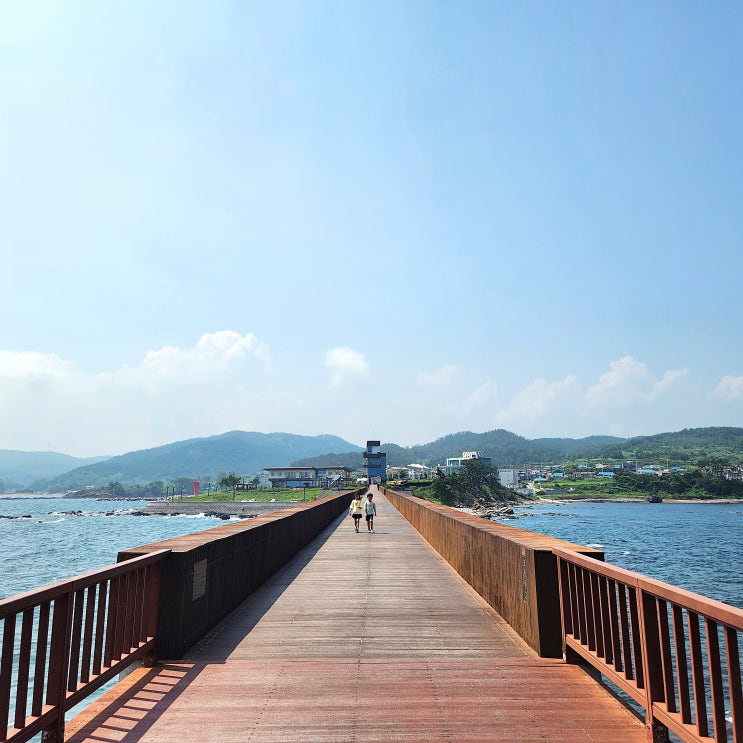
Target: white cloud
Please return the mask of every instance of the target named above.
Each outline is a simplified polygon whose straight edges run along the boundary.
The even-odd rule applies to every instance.
[[[158,350],[148,352],[140,365],[133,369],[126,367],[121,372],[126,375],[131,374],[139,377],[159,380],[170,379],[182,382],[213,382],[216,377],[236,371],[247,361],[254,359],[268,367],[270,360],[270,355],[267,347],[251,332],[243,336],[234,331],[225,330],[209,334],[203,334],[195,346],[184,349],[168,346]]]
[[[139,364],[99,373],[87,372],[53,354],[0,351],[0,416],[5,422],[0,447],[25,450],[42,450],[51,445],[55,450],[82,456],[112,453],[155,445],[196,435],[218,433],[231,428],[248,427],[254,410],[270,406],[263,391],[270,356],[267,347],[252,334],[241,335],[233,330],[203,335],[191,348],[166,347],[148,352]]]
[[[649,402],[670,393],[688,377],[687,370],[670,370],[665,372],[660,379],[653,376],[646,365],[630,356],[625,356],[610,364],[610,370],[601,376],[598,383],[589,387],[586,393],[586,403],[589,408],[598,410],[626,406],[634,403]]]
[[[613,406],[625,404],[631,400],[640,398],[652,385],[652,380],[645,364],[629,356],[625,356],[611,363],[610,370],[602,375],[597,384],[590,386],[586,393],[586,401],[590,407],[598,407]]]
[[[646,365],[630,356],[624,356],[610,364],[609,370],[602,374],[596,383],[586,387],[580,384],[576,375],[569,375],[559,381],[535,380],[515,395],[507,406],[493,416],[498,424],[529,436],[576,436],[576,429],[583,429],[583,436],[598,433],[610,433],[621,436],[655,430],[659,427],[668,430],[673,427],[668,422],[676,419],[676,412],[684,410],[683,394],[688,392],[688,370],[667,370],[659,377],[653,374]]]
[[[71,362],[63,360],[57,354],[45,354],[34,352],[22,352],[0,351],[0,379],[6,380],[58,379],[68,377],[75,373],[74,366]]]
[[[369,372],[369,365],[364,356],[361,352],[348,348],[342,348],[336,347],[328,350],[326,355],[325,366],[332,370],[331,381],[333,385],[339,385],[349,378],[366,376]]]
[[[655,398],[676,390],[679,386],[685,383],[688,379],[688,369],[682,369],[680,370],[672,370],[666,371],[661,379],[653,383],[653,388],[650,397]]]
[[[743,376],[736,377],[728,375],[724,375],[721,379],[714,391],[715,396],[723,400],[730,401],[743,400]]]
[[[560,381],[552,382],[542,379],[535,380],[515,396],[508,407],[495,415],[496,421],[502,426],[512,426],[520,430],[527,428],[535,422],[556,413],[560,414],[582,406],[582,393],[576,377],[571,374]]]
[[[496,392],[496,385],[490,381],[486,381],[471,392],[467,399],[466,406],[470,408],[484,405],[493,398]]]
[[[686,369],[655,372],[631,355],[618,358],[594,379],[582,384],[576,374],[566,374],[561,379],[537,378],[506,396],[503,379],[472,380],[461,367],[448,363],[428,372],[411,369],[371,379],[371,367],[361,351],[339,347],[328,349],[323,363],[302,366],[302,374],[296,375],[297,365],[282,358],[274,364],[267,345],[254,335],[225,330],[204,335],[189,347],[167,346],[144,353],[138,362],[99,372],[85,370],[56,354],[0,350],[0,448],[61,451],[79,456],[115,454],[199,436],[208,436],[235,429],[272,431],[281,430],[304,434],[333,433],[358,443],[376,435],[401,444],[423,443],[457,430],[485,431],[500,426],[527,437],[605,434],[628,436],[705,425],[736,425],[731,412],[743,402],[743,377],[724,376],[713,391],[706,395]],[[360,394],[354,380],[364,380],[364,394]],[[323,374],[329,374],[332,384],[324,384]]]
[[[459,374],[459,367],[452,364],[448,364],[443,366],[431,373],[422,371],[417,374],[416,381],[418,384],[441,385],[451,383]]]

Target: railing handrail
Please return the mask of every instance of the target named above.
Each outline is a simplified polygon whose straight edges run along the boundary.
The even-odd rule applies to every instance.
[[[3,628],[0,644],[0,741],[22,743],[42,731],[45,743],[62,743],[64,736],[64,713],[140,658],[147,665],[154,663],[162,563],[169,550],[164,549],[98,569],[0,600],[0,622]]]
[[[100,568],[1,599],[0,600],[0,621],[9,614],[18,613],[26,609],[53,599],[58,596],[86,588],[99,582],[131,572],[132,568],[137,568],[156,563],[161,561],[164,555],[169,553],[168,548]]]
[[[724,625],[743,631],[743,609],[725,603],[614,565],[600,561],[585,555],[562,548],[553,548],[552,552],[557,556],[611,578],[633,586],[646,592],[710,618]]]
[[[667,741],[669,729],[687,742],[727,741],[729,724],[735,743],[743,740],[743,705],[739,645],[739,633],[743,632],[743,610],[733,606],[557,546],[552,552],[557,556],[564,655],[567,661],[585,660],[645,708],[649,740]],[[730,718],[726,718],[725,697],[727,691],[730,707]]]

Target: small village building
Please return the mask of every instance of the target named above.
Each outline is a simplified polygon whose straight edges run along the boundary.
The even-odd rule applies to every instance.
[[[504,487],[513,488],[517,487],[519,483],[519,472],[517,469],[509,468],[498,468],[498,476],[500,484]]]
[[[290,466],[272,467],[264,468],[271,488],[279,488],[328,487],[338,485],[344,486],[349,484],[353,469],[342,466],[314,467]]]
[[[431,476],[433,468],[420,464],[409,464],[407,467],[407,477],[412,480],[417,479],[425,479]]]

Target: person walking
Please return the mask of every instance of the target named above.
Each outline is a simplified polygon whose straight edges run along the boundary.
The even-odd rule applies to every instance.
[[[356,494],[351,502],[349,509],[349,512],[353,518],[355,530],[358,534],[360,520],[364,512],[364,505],[361,494]]]
[[[373,494],[369,491],[367,494],[367,500],[364,504],[364,511],[366,515],[366,520],[369,534],[374,532],[374,525],[373,521],[376,514],[376,503],[373,502]]]

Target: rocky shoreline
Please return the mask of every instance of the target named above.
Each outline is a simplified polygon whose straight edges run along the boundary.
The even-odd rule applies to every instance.
[[[482,505],[476,504],[471,507],[459,507],[455,510],[489,519],[497,517],[505,517],[514,515],[513,507],[514,503],[504,503],[497,505]]]
[[[177,503],[154,501],[147,504],[144,510],[137,513],[147,516],[153,515],[162,516],[195,516],[202,515],[228,520],[232,518],[254,518],[287,508],[295,507],[299,503],[285,502],[209,502]]]

